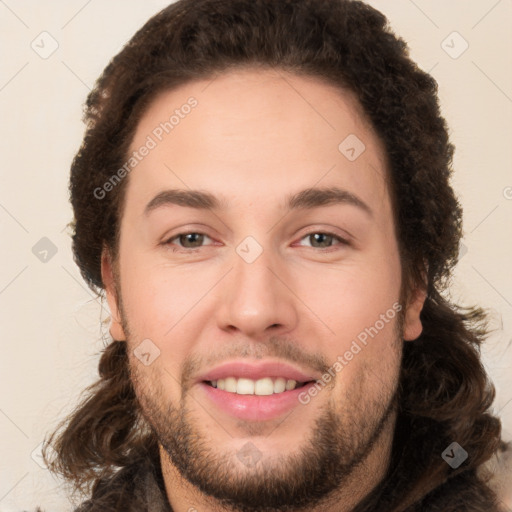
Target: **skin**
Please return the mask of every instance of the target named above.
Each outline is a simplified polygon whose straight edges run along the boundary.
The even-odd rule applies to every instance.
[[[393,397],[397,387],[402,341],[415,340],[421,333],[420,313],[426,296],[421,290],[413,290],[402,310],[402,333],[396,316],[306,405],[298,405],[288,414],[270,421],[242,421],[223,412],[205,397],[193,379],[221,362],[243,358],[248,362],[287,361],[310,373],[331,365],[349,349],[354,339],[400,301],[401,267],[389,191],[384,148],[352,94],[319,81],[282,72],[248,69],[226,72],[212,80],[196,81],[158,95],[140,120],[131,147],[135,151],[161,122],[194,95],[199,104],[130,172],[121,224],[119,259],[114,263],[105,247],[102,259],[102,273],[112,317],[111,336],[128,342],[132,380],[145,417],[159,435],[162,469],[169,501],[176,512],[199,511],[260,510],[218,499],[198,487],[197,482],[208,480],[214,490],[244,488],[261,493],[273,479],[284,484],[302,476],[301,469],[319,470],[311,461],[319,450],[326,450],[344,471],[330,481],[317,473],[322,499],[308,497],[308,483],[303,483],[303,506],[289,505],[278,510],[350,511],[383,477],[389,460],[394,424]],[[336,204],[288,212],[282,207],[288,195],[313,186],[335,186],[353,193],[371,208],[371,215],[351,204]],[[157,193],[169,188],[198,189],[226,197],[226,208],[215,212],[167,204],[144,216],[144,207]],[[356,134],[367,149],[354,161],[349,161],[337,146],[350,134]],[[133,350],[148,337],[161,353],[148,367],[135,357]],[[255,262],[247,263],[235,249],[249,235],[264,249]],[[254,468],[241,463],[236,454],[250,441],[261,457]],[[330,232],[350,242],[347,246],[334,238],[316,241],[312,234]],[[205,233],[202,242],[189,237],[173,238],[180,233]],[[185,442],[197,456],[187,461],[182,447]]]

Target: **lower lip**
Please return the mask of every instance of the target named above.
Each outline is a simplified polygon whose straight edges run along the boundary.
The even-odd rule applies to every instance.
[[[316,383],[312,382],[305,385],[300,388],[275,394],[262,396],[256,395],[241,395],[221,390],[203,382],[198,385],[210,400],[223,411],[230,415],[243,420],[252,421],[264,421],[273,419],[283,415],[298,406],[304,407],[299,400],[299,395],[309,390]]]

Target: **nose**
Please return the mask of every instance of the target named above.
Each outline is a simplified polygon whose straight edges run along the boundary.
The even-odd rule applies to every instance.
[[[290,274],[286,268],[285,262],[281,261],[268,250],[264,250],[251,262],[255,254],[251,255],[251,251],[261,252],[261,248],[249,245],[241,246],[233,257],[233,268],[224,281],[219,300],[220,304],[216,311],[218,327],[224,330],[235,330],[254,340],[266,336],[271,332],[275,334],[293,331],[298,323],[299,315],[297,309],[300,303],[291,290],[293,287]],[[244,253],[243,248],[249,249]]]

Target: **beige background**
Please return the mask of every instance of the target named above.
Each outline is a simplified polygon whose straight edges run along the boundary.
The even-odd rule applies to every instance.
[[[67,190],[69,164],[82,138],[81,111],[86,95],[107,62],[149,17],[168,4],[165,0],[98,0],[48,1],[0,0],[0,115],[2,119],[0,141],[0,221],[2,248],[0,271],[0,323],[2,330],[0,421],[0,512],[29,510],[39,503],[48,511],[59,512],[72,509],[64,493],[48,471],[38,465],[37,450],[46,432],[76,404],[78,393],[95,379],[98,355],[109,325],[99,323],[107,315],[85,286],[72,259],[67,223],[72,219]],[[478,303],[491,309],[495,331],[484,350],[484,359],[497,387],[496,411],[500,411],[508,438],[512,438],[512,273],[509,268],[512,261],[512,72],[510,63],[512,0],[377,0],[369,2],[387,15],[393,28],[409,43],[412,57],[438,80],[443,111],[456,146],[454,185],[465,209],[464,255],[457,269],[451,294],[466,304]],[[43,236],[51,240],[58,252],[44,264],[31,251]],[[45,60],[31,48],[32,40],[40,52],[51,50],[52,38],[59,44],[57,50]],[[45,30],[52,36],[39,36]]]

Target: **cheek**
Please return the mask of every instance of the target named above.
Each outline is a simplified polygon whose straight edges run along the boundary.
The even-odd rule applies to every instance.
[[[378,322],[378,327],[386,337],[391,337],[388,332],[392,320],[397,317],[397,313],[400,308],[398,303],[400,289],[399,266],[391,263],[381,265],[369,262],[364,264],[329,270],[307,277],[303,274],[297,282],[297,293],[311,309],[325,324],[327,333],[326,340],[332,340],[334,345],[339,344],[344,345]],[[385,316],[386,323],[382,327],[381,315]]]
[[[181,399],[180,388],[177,384],[178,380],[174,378],[172,372],[162,365],[163,358],[161,357],[155,360],[150,366],[146,366],[139,361],[136,357],[130,357],[130,363],[131,373],[134,391],[144,411],[155,421],[154,415],[163,410],[172,404],[175,408]]]
[[[123,300],[123,311],[130,330],[130,337],[128,341],[130,356],[130,365],[140,380],[140,389],[160,387],[175,400],[179,400],[181,370],[180,365],[185,357],[186,344],[174,341],[180,339],[189,342],[184,329],[190,329],[187,312],[197,300],[193,292],[195,288],[191,286],[183,272],[155,265],[153,259],[143,252],[132,251],[126,246],[121,258],[121,288]],[[136,357],[135,353],[141,354],[149,352],[151,363],[147,365]],[[138,347],[144,347],[144,352]]]
[[[377,394],[385,389],[390,389],[396,381],[400,362],[401,346],[397,336],[397,327],[401,310],[399,302],[400,284],[400,264],[397,256],[380,262],[375,261],[334,272],[324,281],[329,284],[321,289],[317,287],[315,292],[308,297],[308,303],[315,304],[315,312],[333,332],[327,332],[321,349],[331,365],[336,365],[332,370],[338,375],[337,384],[341,393],[354,393],[363,377],[375,377],[367,379],[367,387],[362,393]]]
[[[338,321],[334,328],[336,335],[325,349],[326,356],[336,375],[336,396],[346,399],[356,404],[362,404],[388,396],[397,383],[401,357],[401,341],[397,337],[397,327],[399,323],[400,307],[395,294],[361,295],[367,299],[362,301],[359,294],[349,294],[338,316]]]
[[[191,306],[190,302],[200,290],[196,287],[200,285],[194,272],[184,271],[169,264],[162,264],[155,256],[154,249],[145,251],[137,248],[136,243],[126,239],[124,246],[124,251],[121,258],[121,281],[124,310],[129,322],[133,337],[163,339],[169,331],[179,320]]]

